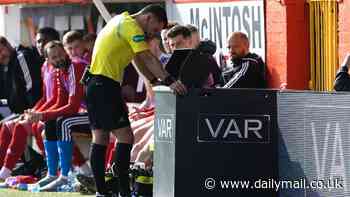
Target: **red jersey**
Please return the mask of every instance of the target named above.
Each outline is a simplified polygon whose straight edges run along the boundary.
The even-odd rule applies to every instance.
[[[43,87],[42,88],[42,95],[41,99],[37,102],[33,108],[36,111],[41,111],[46,109],[55,103],[55,102],[57,95],[54,94],[57,92],[56,87],[57,89],[56,83],[55,85],[57,78],[57,72],[55,68],[51,65],[46,62],[44,62],[41,69],[41,75]]]
[[[79,61],[75,61],[73,60],[71,65],[66,69],[57,69],[58,71],[57,73],[58,77],[56,81],[57,91],[56,89],[57,95],[56,101],[54,105],[48,109],[42,112],[43,116],[43,121],[55,119],[61,116],[67,116],[76,114],[79,110],[83,103],[83,87],[81,83],[80,85],[80,80],[84,71],[86,64]]]

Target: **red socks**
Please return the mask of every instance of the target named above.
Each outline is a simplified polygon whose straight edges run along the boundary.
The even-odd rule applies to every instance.
[[[16,126],[14,127],[12,139],[10,144],[7,150],[8,150],[6,155],[4,163],[4,167],[9,168],[7,169],[12,170],[14,167],[16,163],[23,153],[24,153],[27,143],[28,132],[26,130],[21,124],[16,124]]]
[[[11,136],[12,138],[10,131],[6,125],[7,124],[2,124],[0,130],[0,167],[4,166],[3,165],[7,150],[9,145],[11,141]]]

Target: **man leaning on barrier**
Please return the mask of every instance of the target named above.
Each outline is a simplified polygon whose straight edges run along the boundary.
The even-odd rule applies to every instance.
[[[218,66],[215,60],[210,53],[204,50],[210,47],[204,45],[199,48],[200,42],[197,38],[193,39],[192,37],[193,35],[190,29],[187,26],[177,25],[170,29],[167,33],[167,37],[171,51],[189,49],[194,49],[192,54],[191,52],[182,63],[183,64],[177,72],[184,72],[183,67],[190,66],[196,68],[191,70],[190,77],[194,79],[195,83],[190,83],[185,80],[184,82],[189,89],[189,86],[197,88],[201,88],[203,87],[208,88],[212,88],[220,85],[220,71]],[[194,75],[203,75],[204,81],[201,80],[197,82],[198,78]],[[215,50],[216,48],[215,44],[214,46]],[[192,29],[196,27],[191,27]]]
[[[134,139],[130,126],[126,106],[121,96],[120,82],[122,78],[123,71],[128,64],[133,60],[137,68],[152,84],[161,83],[168,86],[178,94],[186,94],[186,87],[179,81],[177,81],[166,72],[157,58],[152,55],[145,40],[146,36],[152,37],[168,24],[165,9],[158,5],[150,5],[133,15],[125,12],[112,18],[101,31],[98,35],[96,41],[94,48],[90,71],[91,77],[87,84],[87,104],[89,119],[92,131],[93,138],[90,153],[91,166],[95,180],[97,192],[95,196],[108,196],[105,185],[105,155],[110,133],[111,132],[115,135],[118,141],[115,153],[115,162],[117,167],[116,171],[119,178],[119,186],[121,196],[130,196],[129,179],[128,171],[130,160],[130,153]]]
[[[216,52],[217,48],[216,44],[212,41],[207,39],[203,40],[200,39],[199,32],[198,28],[193,25],[189,24],[185,26],[191,31],[192,47],[196,49],[205,54],[207,54],[210,73],[212,79],[215,87],[219,87],[224,85],[224,81],[222,76],[221,74],[221,70],[214,57],[213,56]]]

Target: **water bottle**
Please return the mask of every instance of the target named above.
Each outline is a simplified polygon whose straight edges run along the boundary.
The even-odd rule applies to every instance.
[[[76,181],[76,173],[72,171],[71,170],[68,174],[68,183],[69,185],[73,185]]]
[[[22,183],[21,183],[17,185],[17,189],[20,190],[24,190],[24,191],[28,190],[28,184]]]
[[[57,192],[74,192],[74,191],[73,187],[69,184],[65,185],[60,186],[62,187],[57,188]]]
[[[27,189],[27,190],[31,192],[36,192],[34,193],[39,192],[40,186],[37,184],[28,184]]]

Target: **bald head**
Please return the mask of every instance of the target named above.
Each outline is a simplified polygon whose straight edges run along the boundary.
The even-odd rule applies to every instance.
[[[227,47],[228,47],[231,59],[241,58],[248,54],[249,52],[249,41],[247,35],[241,32],[234,32],[228,37],[227,41],[228,39]]]

